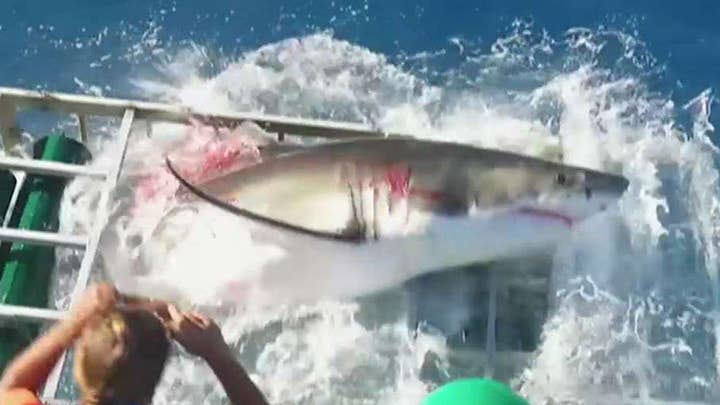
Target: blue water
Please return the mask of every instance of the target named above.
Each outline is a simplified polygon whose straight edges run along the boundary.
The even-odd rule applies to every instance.
[[[449,39],[456,38],[474,51],[488,51],[495,40],[509,31],[514,20],[530,21],[535,32],[545,31],[553,38],[560,38],[571,27],[606,28],[625,32],[644,44],[640,47],[643,69],[652,88],[682,103],[707,88],[717,89],[720,85],[717,69],[720,64],[720,30],[716,22],[720,14],[720,4],[711,0],[698,0],[686,4],[682,2],[630,1],[481,1],[319,1],[285,2],[276,0],[235,2],[214,0],[197,1],[107,1],[73,0],[64,2],[9,0],[0,5],[0,50],[3,56],[0,62],[0,84],[14,86],[39,87],[61,91],[78,91],[74,76],[102,87],[111,86],[106,95],[124,96],[133,94],[126,84],[128,75],[141,75],[153,70],[151,49],[143,49],[132,61],[118,60],[117,51],[133,44],[149,26],[161,27],[157,37],[162,46],[172,49],[193,42],[205,45],[227,57],[279,40],[329,29],[340,39],[344,39],[387,56],[392,61],[402,60],[402,56],[423,51],[449,50],[449,56],[429,63],[433,70],[442,72],[460,66],[468,55],[460,55]],[[612,65],[619,51],[611,47],[598,58],[598,63]],[[98,68],[90,68],[88,64],[111,52],[112,59]],[[96,45],[87,46],[87,41],[98,36],[105,28],[107,32]]]
[[[717,403],[716,357],[712,315],[718,301],[718,251],[720,244],[720,205],[718,201],[717,154],[703,137],[719,142],[701,107],[717,107],[713,94],[720,86],[720,5],[717,1],[665,2],[647,0],[527,1],[283,1],[17,0],[4,0],[0,6],[0,85],[121,97],[175,99],[209,95],[208,103],[232,93],[232,107],[295,115],[408,125],[427,116],[433,127],[464,139],[478,127],[490,138],[543,128],[576,141],[568,147],[579,162],[599,166],[592,141],[617,140],[623,147],[608,146],[631,181],[623,226],[608,225],[579,244],[572,260],[577,273],[591,274],[594,281],[568,282],[579,291],[549,324],[536,364],[522,378],[527,396],[571,401],[579,394],[592,403],[615,403],[604,398],[620,395],[630,403],[647,403],[647,397]],[[407,381],[384,374],[385,365],[370,364],[367,390],[353,395],[352,373],[337,372],[327,387],[316,381],[305,381],[306,369],[292,370],[294,364],[326,365],[324,353],[308,353],[301,347],[289,347],[297,362],[252,365],[265,379],[267,392],[290,385],[313,393],[300,399],[280,395],[285,403],[334,404],[358,394],[368,403],[413,403],[412,396],[397,393],[398,401],[380,401],[378,395]],[[201,381],[186,391],[163,390],[162,403],[204,392],[202,372],[189,377],[180,373],[171,378]],[[290,341],[322,338],[289,321]],[[388,336],[370,333],[372,344],[360,343],[373,356],[374,343],[383,350]],[[283,41],[290,38],[306,39],[302,48]],[[683,143],[674,143],[672,127],[682,133]],[[688,109],[683,106],[699,95],[701,102]],[[202,87],[217,77],[219,82],[209,90]],[[588,365],[584,368],[563,367],[573,362]],[[709,122],[720,125],[718,114],[710,115]],[[296,65],[283,59],[287,54],[299,61]],[[168,88],[193,90],[183,95]],[[344,342],[335,342],[341,354]],[[326,89],[337,93],[322,97]]]

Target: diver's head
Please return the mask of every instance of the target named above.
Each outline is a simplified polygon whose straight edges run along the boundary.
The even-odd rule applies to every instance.
[[[142,309],[118,309],[101,319],[97,319],[86,326],[76,344],[74,374],[81,391],[84,404],[113,405],[146,405],[151,403],[155,388],[162,374],[168,354],[170,344],[163,324],[149,311]]]

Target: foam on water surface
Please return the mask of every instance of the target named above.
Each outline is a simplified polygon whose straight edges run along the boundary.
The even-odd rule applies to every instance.
[[[463,49],[475,56],[447,73],[448,83],[430,84],[420,75],[393,65],[384,56],[324,33],[274,42],[225,62],[217,74],[205,75],[198,64],[209,57],[197,46],[169,55],[154,77],[134,77],[137,92],[145,97],[197,106],[354,121],[429,138],[446,139],[540,156],[559,143],[565,162],[598,169],[620,170],[632,183],[619,205],[619,213],[584,227],[556,256],[553,276],[559,293],[541,343],[531,362],[511,381],[534,403],[608,403],[605,398],[620,398],[628,403],[649,403],[652,399],[717,401],[716,353],[712,317],[717,295],[718,186],[715,149],[708,137],[711,93],[687,104],[695,125],[688,129],[677,123],[678,108],[670,100],[650,92],[643,81],[642,47],[625,36],[612,36],[607,31],[575,30],[559,39],[523,35],[527,28],[519,24],[509,37],[498,39],[492,51]],[[103,248],[105,267],[127,288],[210,307],[255,380],[275,403],[298,404],[415,404],[435,384],[472,372],[450,362],[443,338],[434,333],[422,333],[415,339],[406,326],[407,309],[403,300],[372,297],[354,301],[333,301],[247,313],[239,309],[217,308],[216,291],[235,269],[260,269],[264,263],[285,253],[269,240],[257,240],[245,222],[203,204],[175,215],[158,229],[160,210],[143,215],[131,215],[129,193],[121,190]],[[221,390],[205,366],[181,354],[174,357],[157,395],[157,403],[199,403],[221,401]],[[126,176],[158,166],[163,152],[186,128],[157,125],[151,139],[144,138],[144,128],[137,128],[130,146]],[[64,227],[85,227],[92,199],[68,200],[64,208]],[[603,44],[615,38],[626,51],[619,59],[638,69],[619,69],[600,60]],[[126,276],[140,262],[158,282],[145,289]],[[497,78],[506,77],[513,90],[497,92]],[[70,186],[69,197],[89,186],[79,181]]]

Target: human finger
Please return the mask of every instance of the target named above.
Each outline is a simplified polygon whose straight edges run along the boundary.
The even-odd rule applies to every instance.
[[[168,305],[167,309],[171,320],[174,322],[178,322],[179,323],[183,318],[183,314],[173,305]]]
[[[209,323],[206,317],[205,317],[201,314],[197,312],[191,312],[186,315],[196,324],[196,325],[202,328],[207,328],[209,325]]]
[[[179,332],[182,326],[184,317],[182,313],[173,305],[168,305],[167,310],[169,317],[164,323],[174,335]]]

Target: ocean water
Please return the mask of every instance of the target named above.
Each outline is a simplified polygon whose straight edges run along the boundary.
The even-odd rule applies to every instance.
[[[555,253],[549,265],[555,279],[554,307],[542,329],[536,351],[505,379],[535,404],[680,403],[717,404],[720,346],[716,343],[718,303],[718,250],[720,239],[720,209],[713,91],[718,88],[720,6],[710,1],[670,4],[647,1],[553,1],[541,2],[321,1],[290,2],[72,1],[62,2],[10,0],[0,5],[0,85],[185,103],[191,105],[360,122],[379,128],[533,154],[560,139],[567,163],[621,172],[632,182],[615,215],[587,225]],[[162,283],[180,289],[186,302],[210,307],[251,374],[274,404],[416,404],[431,387],[455,377],[482,374],[484,360],[475,354],[453,351],[446,338],[433,329],[409,330],[407,302],[401,289],[355,300],[326,300],[254,313],[214,305],[214,293],[229,272],[246,273],[262,267],[262,261],[277,253],[270,244],[256,242],[248,225],[202,204],[187,212],[175,212],[157,229],[158,212],[141,218],[128,212],[121,192],[104,247],[106,272],[121,279],[140,263]],[[174,356],[157,394],[156,403],[222,403],[222,392],[206,367],[179,352]],[[183,127],[155,127],[152,140],[134,134],[125,175],[156,169],[165,145],[184,131]],[[63,228],[83,230],[92,212],[92,186],[79,181],[72,184],[63,211]],[[64,307],[78,252],[62,252],[56,304]],[[113,150],[111,122],[100,121],[96,132],[104,141],[91,146],[101,166]],[[41,135],[40,124],[23,122],[32,135]],[[57,128],[73,130],[71,122],[61,122]],[[72,395],[72,385],[65,381],[66,395]]]

